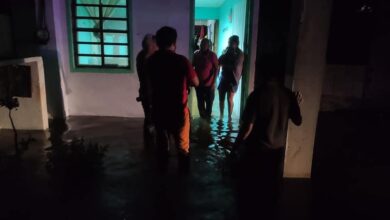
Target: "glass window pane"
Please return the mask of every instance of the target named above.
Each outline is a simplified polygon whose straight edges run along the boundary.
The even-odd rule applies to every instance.
[[[121,8],[107,7],[103,7],[103,17],[114,18],[126,18],[127,16],[127,9],[125,8]]]
[[[100,4],[100,0],[77,0],[77,4]]]
[[[82,66],[109,67],[108,68],[122,67],[124,68],[130,66],[130,61],[128,57],[129,51],[128,42],[129,38],[127,33],[128,27],[128,10],[127,8],[128,0],[75,0],[76,4],[73,13],[76,17],[91,17],[89,18],[76,18],[75,28],[81,28],[76,30],[75,43],[77,47],[76,52],[79,54],[76,61],[77,65]],[[122,18],[119,20],[110,20],[107,18]],[[98,29],[96,30],[82,31],[80,29]],[[106,43],[122,44],[124,45],[110,45]],[[125,33],[112,33],[116,31],[122,31]],[[104,5],[98,8],[97,5]],[[87,5],[82,7],[80,4]],[[102,43],[103,45],[94,43]],[[124,56],[122,57],[114,57],[116,56]],[[78,42],[85,42],[83,43],[76,43]]]
[[[104,45],[104,54],[107,55],[128,55],[128,46],[116,45]]]
[[[103,23],[103,29],[118,30],[127,30],[127,21],[123,21],[109,20],[105,20]]]
[[[114,65],[120,67],[128,67],[129,65],[129,59],[127,58],[110,57],[105,57],[104,60],[105,58],[105,64],[108,65]]]
[[[78,57],[79,65],[90,65],[101,66],[102,64],[102,58],[100,57],[94,57],[84,56],[80,56]]]
[[[100,55],[101,53],[101,47],[100,45],[90,44],[78,44],[78,53],[81,54],[95,54]]]
[[[111,33],[107,32],[102,34],[104,34],[104,42],[107,43],[128,43],[128,39],[127,34],[123,33]]]
[[[88,32],[81,31],[77,32],[77,41],[82,42],[100,42],[100,33],[98,32]]]
[[[77,6],[76,9],[76,16],[82,16],[95,17],[99,17],[99,7],[89,7],[81,6]]]
[[[76,24],[78,28],[98,28],[99,26],[99,20],[85,19],[77,19]]]
[[[126,5],[126,0],[102,0],[102,4],[105,5]]]

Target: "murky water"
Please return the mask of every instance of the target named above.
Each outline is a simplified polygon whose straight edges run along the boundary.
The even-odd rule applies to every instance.
[[[238,136],[239,123],[234,121],[233,122],[229,122],[213,118],[210,122],[200,118],[198,118],[193,120],[192,125],[191,138],[193,142],[198,144],[202,147],[206,147],[213,152],[217,153],[224,152],[229,152],[231,149],[236,137]]]
[[[49,136],[37,139],[18,163],[18,173],[13,166],[10,172],[2,173],[3,177],[0,186],[2,196],[0,202],[6,218],[15,219],[152,219],[205,219],[225,219],[225,216],[234,216],[234,195],[231,185],[224,176],[222,172],[224,158],[229,152],[237,132],[238,123],[220,122],[214,119],[209,123],[199,119],[194,119],[192,124],[191,159],[191,174],[186,178],[178,177],[176,154],[173,148],[168,173],[160,173],[155,167],[153,151],[145,150],[142,135],[142,119],[102,118],[83,117],[69,119],[71,129],[64,135],[63,139],[70,140],[76,137],[104,145],[108,144],[109,148],[104,160],[104,166],[103,175],[98,178],[88,178],[74,179],[74,175],[65,175],[58,181],[48,173],[44,165],[48,162],[45,148],[50,146]],[[62,128],[55,128],[50,138],[53,143],[59,140],[57,135],[63,132]],[[12,135],[2,136],[12,142]],[[14,179],[20,179],[16,185]],[[12,170],[13,176],[8,175]],[[24,212],[17,212],[20,208]],[[0,143],[4,143],[0,138]]]

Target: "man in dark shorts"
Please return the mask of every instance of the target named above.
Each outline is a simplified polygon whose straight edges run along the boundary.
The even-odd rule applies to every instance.
[[[237,91],[242,73],[244,59],[244,55],[242,51],[238,48],[239,42],[239,37],[236,35],[234,35],[229,38],[229,44],[219,59],[219,63],[222,68],[221,79],[218,88],[219,92],[220,110],[220,116],[223,120],[224,110],[224,105],[226,94],[228,97],[228,105],[229,121],[233,120],[232,119],[232,115],[234,104],[233,100],[234,96]]]
[[[186,172],[189,170],[190,124],[190,113],[187,106],[188,98],[188,85],[199,86],[199,81],[193,68],[189,60],[183,56],[175,53],[177,34],[176,30],[170,27],[163,27],[156,32],[156,39],[159,50],[150,57],[147,64],[147,70],[150,77],[152,108],[152,118],[156,127],[157,137],[157,142],[160,161],[162,166],[166,166],[168,157],[168,152],[171,140],[173,139],[178,150],[179,167],[180,171]]]
[[[300,92],[295,93],[283,86],[281,77],[277,77],[278,73],[272,73],[263,85],[257,88],[249,96],[243,116],[242,121],[242,125],[233,149],[234,153],[240,152],[239,183],[239,211],[243,219],[254,214],[264,215],[268,219],[273,219],[275,214],[275,209],[277,202],[283,175],[283,165],[289,118],[295,124],[299,126],[302,122],[302,118],[299,105],[302,100]]]
[[[199,113],[202,118],[209,120],[211,119],[212,109],[214,99],[215,87],[215,82],[219,67],[218,64],[218,59],[215,53],[210,50],[210,40],[205,38],[201,40],[200,50],[195,51],[193,58],[193,65],[200,81],[200,85],[196,89]]]

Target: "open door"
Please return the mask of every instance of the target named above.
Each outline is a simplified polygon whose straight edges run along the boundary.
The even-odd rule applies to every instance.
[[[247,42],[249,31],[249,22],[251,18],[248,14],[251,1],[249,0],[194,0],[193,5],[193,37],[191,40],[191,50],[194,51],[199,48],[200,42],[203,38],[208,38],[212,43],[211,49],[216,53],[219,58],[228,45],[228,39],[233,35],[238,35],[240,39],[239,47],[246,55],[245,59],[249,60],[248,51],[249,51]],[[233,120],[239,120],[243,103],[242,100],[246,98],[248,92],[246,75],[247,75],[249,71],[244,64],[243,75],[239,83],[239,87],[234,97],[234,107],[232,116]],[[199,117],[196,95],[194,89],[191,93],[190,102],[191,111],[194,118]],[[218,89],[217,89],[216,88],[212,114],[213,118],[220,119],[219,98]],[[225,105],[224,121],[227,120],[228,114],[227,99]],[[219,79],[218,77],[216,87],[218,88]],[[244,92],[246,96],[241,95]]]

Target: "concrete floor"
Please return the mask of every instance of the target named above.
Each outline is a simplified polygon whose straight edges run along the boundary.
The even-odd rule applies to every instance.
[[[23,155],[21,160],[12,157],[12,133],[8,131],[0,131],[0,219],[195,219],[209,219],[213,220],[238,219],[235,181],[230,177],[225,160],[232,142],[237,134],[237,124],[230,125],[212,120],[211,126],[198,119],[193,120],[192,133],[191,172],[189,176],[178,176],[174,151],[172,151],[168,173],[160,173],[154,162],[153,150],[144,147],[142,135],[143,119],[133,119],[102,117],[73,117],[68,120],[69,131],[64,134],[64,140],[83,136],[86,140],[110,145],[104,161],[104,170],[102,175],[94,178],[66,179],[57,180],[47,173],[46,166],[47,158],[45,148],[50,146],[49,133],[35,132],[21,132],[20,137],[25,140],[29,136],[34,139],[29,148]],[[338,121],[348,127],[348,121],[341,121],[333,115],[321,114],[316,149],[315,162],[313,166],[313,181],[292,179],[284,182],[279,207],[279,219],[390,219],[385,217],[390,195],[388,188],[388,163],[369,165],[362,167],[348,166],[353,159],[343,163],[343,158],[350,153],[332,141],[341,130],[335,130],[332,123]],[[55,124],[52,128],[52,134],[61,133],[62,127]],[[329,148],[338,153],[337,160],[329,157]],[[262,219],[262,212],[251,219]]]

